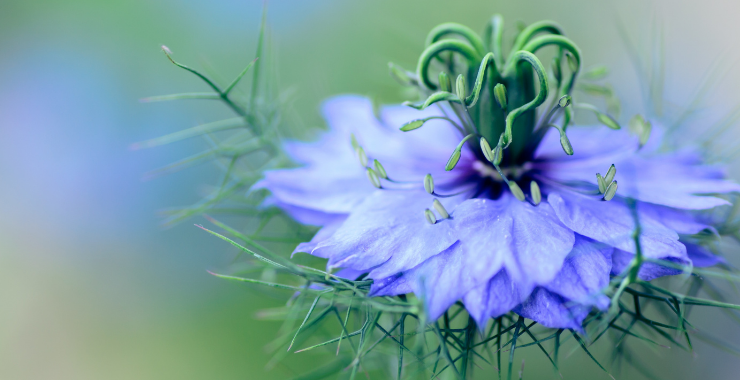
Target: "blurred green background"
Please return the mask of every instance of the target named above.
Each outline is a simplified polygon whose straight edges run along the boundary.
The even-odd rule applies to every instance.
[[[309,356],[295,355],[269,373],[263,370],[269,357],[263,346],[273,338],[279,323],[255,320],[256,311],[285,301],[208,275],[206,269],[225,270],[236,253],[191,225],[201,218],[163,230],[156,210],[199,200],[198,186],[217,182],[220,173],[208,164],[151,181],[141,181],[143,173],[201,150],[201,141],[186,141],[153,150],[129,151],[129,144],[230,115],[217,103],[183,101],[142,105],[137,99],[147,96],[205,89],[195,78],[173,67],[159,51],[159,45],[168,44],[179,61],[232,78],[254,56],[262,1],[92,0],[41,1],[0,0],[0,379],[286,379],[316,364]],[[502,13],[511,28],[516,20],[556,19],[582,48],[586,65],[605,63],[612,69],[612,81],[625,106],[624,116],[641,110],[637,79],[614,26],[620,18],[634,41],[646,41],[658,21],[666,34],[666,99],[669,103],[684,104],[714,60],[721,58],[726,68],[737,62],[740,30],[736,17],[740,7],[732,1],[618,1],[414,1],[278,0],[270,2],[268,19],[281,87],[296,89],[294,107],[306,127],[322,126],[317,107],[324,97],[347,92],[365,94],[384,102],[402,100],[398,87],[386,73],[388,60],[412,69],[428,30],[439,22],[456,21],[480,30],[493,12]],[[699,342],[695,356],[674,348],[644,357],[662,379],[736,379],[740,366],[736,357]],[[739,100],[740,71],[728,71],[709,95],[713,111],[729,110]],[[739,328],[712,313],[702,312],[698,325],[731,341],[740,341]],[[563,366],[566,378],[609,378],[578,353]],[[531,379],[550,374],[549,364],[540,369],[533,363],[524,371]],[[620,378],[641,378],[629,370]]]

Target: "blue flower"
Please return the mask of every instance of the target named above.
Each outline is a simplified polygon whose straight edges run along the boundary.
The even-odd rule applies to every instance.
[[[300,222],[323,227],[310,242],[300,244],[295,250],[328,259],[328,268],[343,268],[342,276],[353,277],[363,274],[374,280],[370,295],[389,296],[413,292],[424,300],[429,318],[435,319],[459,299],[481,327],[489,319],[512,311],[548,327],[578,329],[592,308],[606,309],[610,300],[600,292],[609,284],[610,276],[622,273],[636,253],[634,206],[642,229],[640,244],[645,258],[667,260],[683,265],[715,265],[720,259],[684,237],[713,229],[711,219],[703,211],[730,203],[714,194],[740,191],[740,186],[725,180],[721,168],[705,165],[695,152],[659,153],[660,133],[657,127],[643,147],[638,138],[625,131],[596,127],[570,127],[567,132],[576,154],[569,156],[562,151],[557,130],[551,129],[539,144],[502,167],[501,175],[473,145],[463,145],[457,165],[450,171],[444,170],[449,157],[463,137],[450,121],[434,118],[412,134],[398,131],[408,121],[442,114],[397,106],[384,107],[377,118],[368,99],[346,95],[327,101],[322,109],[330,128],[316,143],[287,142],[284,149],[301,167],[267,172],[258,186],[271,190],[273,201]],[[614,164],[619,189],[614,198],[605,202],[595,173],[606,173]],[[648,261],[638,275],[645,280],[680,272]],[[434,193],[426,191],[422,181],[428,173],[434,180]],[[388,180],[374,170],[374,159],[383,164]],[[383,187],[379,189],[368,178],[368,172]],[[518,186],[507,187],[502,174]],[[520,193],[529,193],[523,202]],[[432,206],[436,198],[442,206]]]

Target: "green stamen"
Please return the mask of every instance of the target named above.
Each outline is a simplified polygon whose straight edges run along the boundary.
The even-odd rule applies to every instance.
[[[376,159],[373,162],[375,170],[380,178],[387,179],[388,179],[387,173],[381,163]]]
[[[616,168],[614,164],[612,164],[609,169],[605,177],[604,176],[604,181],[608,184],[612,182],[616,174]]]
[[[613,181],[607,188],[603,198],[604,201],[610,201],[615,196],[617,189],[618,186],[617,181]]]
[[[434,225],[437,221],[436,217],[433,212],[429,209],[425,209],[424,213],[427,220],[430,224]]]
[[[538,206],[541,201],[541,192],[539,186],[536,181],[532,180],[530,184],[530,193],[532,197],[534,204]]]
[[[424,178],[424,187],[426,192],[430,194],[434,194],[434,182],[432,177],[431,174],[427,174]]]
[[[434,199],[433,202],[433,208],[439,213],[443,220],[449,218],[449,214],[442,204],[438,199]]]
[[[381,188],[381,185],[380,180],[377,173],[371,168],[366,168],[366,173],[369,179],[373,186],[379,189]]]

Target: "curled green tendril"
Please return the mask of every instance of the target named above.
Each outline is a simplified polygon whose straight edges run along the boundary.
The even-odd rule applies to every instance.
[[[441,101],[446,101],[458,103],[463,103],[456,94],[440,91],[441,92],[436,92],[431,95],[421,104],[413,104],[410,102],[405,102],[402,104],[419,110],[423,110],[431,105]]]
[[[481,55],[472,47],[467,43],[457,40],[442,40],[434,43],[427,47],[420,56],[417,67],[417,75],[425,87],[431,90],[436,90],[437,86],[433,83],[432,83],[427,74],[428,68],[432,59],[440,53],[446,51],[451,51],[456,52],[464,56],[469,61],[471,65],[476,66],[482,59]]]
[[[530,63],[537,75],[539,82],[539,92],[533,100],[526,104],[511,111],[507,116],[505,122],[504,143],[507,147],[512,141],[512,125],[515,119],[525,112],[532,110],[544,103],[549,93],[549,86],[546,72],[544,67],[537,57],[529,51],[518,51],[510,57],[510,62],[503,74],[506,77],[513,76],[518,62],[525,61]]]
[[[465,104],[469,107],[473,107],[477,103],[482,87],[485,72],[489,65],[491,66],[493,79],[499,76],[499,73],[496,66],[494,54],[492,53],[487,53],[481,62],[475,84],[473,90],[469,96],[465,100]]]
[[[499,14],[494,14],[486,27],[484,36],[485,40],[485,45],[494,55],[499,66],[503,66],[504,62],[503,47],[503,34],[504,22],[503,17]]]
[[[427,37],[426,46],[429,46],[440,40],[447,35],[457,35],[462,37],[467,40],[480,56],[484,55],[486,51],[484,46],[478,35],[473,30],[466,26],[456,23],[449,22],[438,25],[431,30]]]
[[[555,35],[562,35],[563,33],[562,29],[556,22],[544,20],[546,21],[536,22],[530,25],[520,32],[515,41],[511,51],[527,50],[523,48],[537,33],[548,32]]]
[[[558,46],[570,52],[575,59],[578,67],[572,74],[567,86],[565,86],[563,94],[570,94],[575,83],[575,79],[580,71],[581,65],[581,54],[580,50],[574,42],[564,36],[556,35],[548,35],[539,37],[528,42],[522,49],[522,50],[534,53],[545,46],[554,45]]]

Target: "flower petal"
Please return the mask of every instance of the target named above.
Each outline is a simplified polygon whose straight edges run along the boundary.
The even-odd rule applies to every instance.
[[[571,302],[558,295],[543,288],[536,288],[527,300],[515,308],[514,312],[526,318],[531,319],[546,327],[553,328],[568,328],[582,331],[582,322],[588,314],[590,310],[590,306],[580,304]]]
[[[573,249],[568,255],[562,268],[554,280],[543,286],[548,290],[559,295],[568,300],[587,305],[593,305],[602,309],[608,307],[609,299],[599,292],[608,286],[610,277],[612,248],[606,245],[580,235],[576,235],[576,239]]]
[[[425,219],[423,211],[431,206],[432,198],[428,193],[413,191],[394,191],[378,190],[357,207],[339,229],[328,239],[318,244],[311,253],[321,257],[329,257],[329,266],[365,270],[374,268],[369,278],[383,278],[413,268],[428,258],[441,252],[453,244],[456,240],[451,220],[441,220],[431,226]],[[449,210],[453,208],[456,198],[448,198],[442,201]]]
[[[486,283],[470,290],[463,296],[463,301],[469,314],[474,318],[479,326],[485,326],[488,318],[496,318],[510,311],[528,297],[532,291],[534,287],[533,285],[518,285],[511,281],[506,270],[503,270],[498,273]]]
[[[485,294],[494,294],[494,298],[515,288],[520,289],[516,295],[507,294],[505,298],[513,302],[504,312],[508,312],[515,305],[525,298],[534,285],[550,282],[560,269],[566,256],[573,246],[574,234],[559,222],[555,214],[546,202],[536,207],[517,200],[506,192],[499,200],[471,199],[464,202],[453,211],[451,222],[459,242],[443,252],[430,258],[401,276],[381,281],[377,288],[388,286],[388,281],[402,281],[410,284],[416,294],[424,299],[430,318],[437,318],[439,314],[474,288],[492,284],[496,285],[505,278],[509,283],[506,289],[482,289],[467,298],[480,293],[479,297],[491,297]],[[476,311],[479,316],[499,310],[496,305],[492,309]],[[376,268],[369,275],[374,278],[382,278]],[[498,275],[497,281],[488,281]]]
[[[632,235],[635,229],[635,220],[629,207],[617,200],[606,202],[595,200],[586,196],[565,191],[551,192],[548,197],[549,202],[562,222],[577,233],[614,247],[634,254],[636,250],[635,243]],[[656,221],[640,213],[640,222],[642,230],[640,240],[643,254],[648,258],[661,259],[673,258],[679,261],[688,263],[685,246],[679,242],[677,233]],[[638,213],[641,204],[637,203]]]

